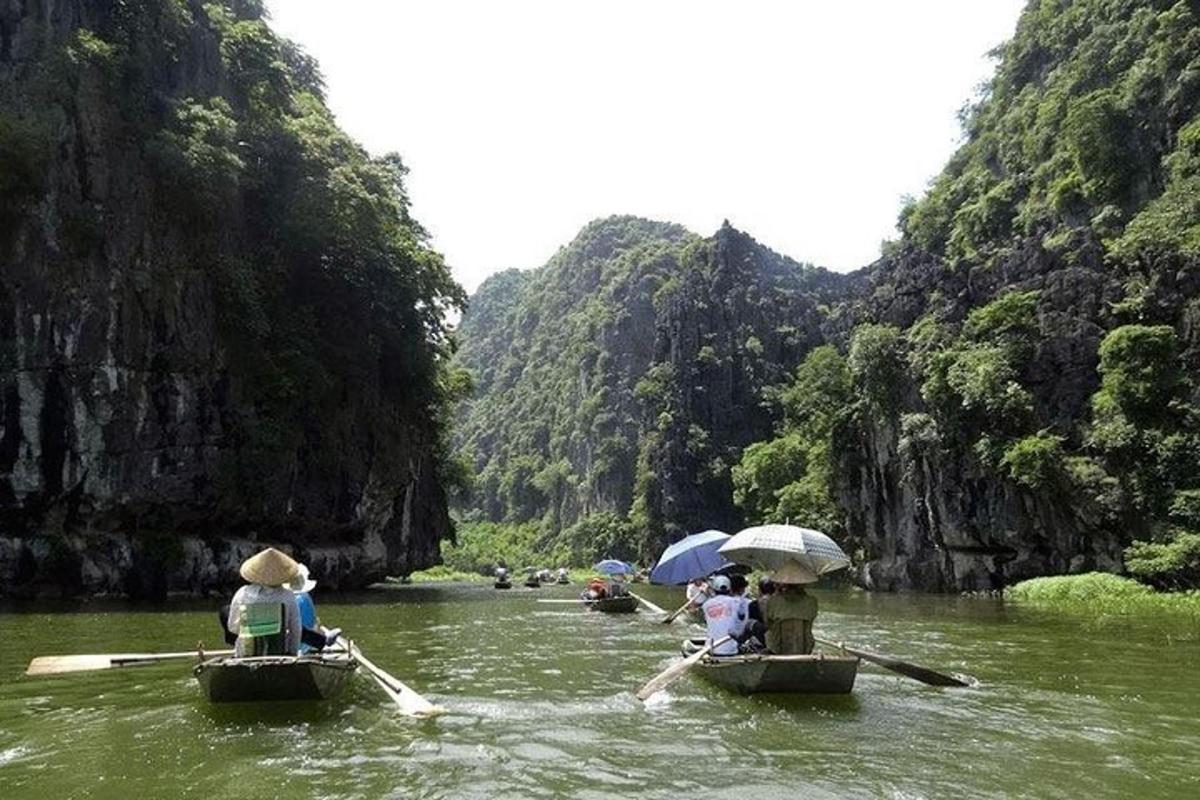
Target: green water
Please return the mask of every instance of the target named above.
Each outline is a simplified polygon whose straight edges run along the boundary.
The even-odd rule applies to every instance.
[[[652,615],[604,615],[535,599],[573,596],[571,587],[501,592],[482,586],[410,586],[341,599],[317,598],[323,619],[351,630],[366,653],[452,713],[431,721],[399,718],[371,682],[361,675],[338,701],[316,705],[212,707],[203,700],[186,663],[34,680],[20,674],[33,654],[184,649],[202,638],[214,647],[219,639],[211,606],[192,603],[154,611],[102,606],[0,612],[0,798],[254,798],[735,797],[743,798],[1200,797],[1200,632],[1183,626],[1063,618],[981,599],[824,593],[819,628],[827,635],[980,679],[978,689],[940,691],[865,665],[852,696],[839,698],[737,697],[689,676],[643,709],[631,691],[668,664],[688,626],[654,624]],[[680,592],[650,586],[644,593],[661,606],[676,607]]]

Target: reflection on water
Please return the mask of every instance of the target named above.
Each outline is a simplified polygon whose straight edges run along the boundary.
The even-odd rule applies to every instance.
[[[975,675],[981,684],[969,690],[937,690],[864,664],[851,697],[736,696],[689,676],[643,707],[631,692],[672,661],[688,625],[662,626],[650,614],[607,615],[535,600],[572,597],[572,587],[497,591],[488,586],[407,586],[352,597],[318,598],[322,618],[345,628],[371,658],[453,713],[429,722],[399,718],[372,682],[358,677],[342,698],[323,704],[212,706],[203,701],[187,663],[36,679],[20,676],[33,654],[185,649],[199,640],[218,642],[213,603],[184,602],[163,610],[131,609],[115,604],[7,609],[0,619],[0,795],[6,798],[207,797],[249,796],[302,798],[693,797],[700,793],[760,798],[1195,797],[1200,790],[1194,756],[1200,751],[1200,636],[1159,620],[1152,624],[1070,618],[1007,607],[995,599],[822,593],[821,634],[943,670]],[[669,609],[681,603],[678,591],[647,587],[648,598]]]

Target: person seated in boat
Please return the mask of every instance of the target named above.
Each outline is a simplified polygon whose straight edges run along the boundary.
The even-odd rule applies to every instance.
[[[309,570],[305,564],[299,563],[296,578],[284,585],[295,594],[300,614],[301,624],[301,644],[299,650],[301,654],[321,650],[333,644],[340,634],[340,629],[324,630],[320,625],[311,593],[318,583],[310,577]]]
[[[610,597],[624,597],[629,595],[629,591],[625,582],[626,576],[622,575],[615,575],[610,579],[608,588]]]
[[[509,581],[509,574],[507,568],[498,565],[494,572],[495,581],[503,583]]]
[[[814,649],[813,623],[818,613],[818,604],[815,597],[807,593],[803,584],[815,582],[815,576],[798,564],[789,564],[774,574],[775,590],[764,610],[764,619],[766,623],[766,645],[769,652],[780,655],[809,654]]]
[[[732,595],[730,579],[723,575],[716,575],[709,579],[709,586],[716,593],[702,604],[702,610],[707,628],[707,643],[712,644],[726,637],[734,637],[713,647],[712,654],[718,656],[736,655],[738,651],[738,637],[742,636],[747,623],[745,607],[741,599]]]
[[[696,578],[689,582],[686,589],[686,598],[689,604],[689,608],[698,608],[710,597],[707,581],[703,578]]]
[[[749,583],[745,576],[740,574],[736,574],[729,577],[731,588],[731,596],[738,600],[741,605],[739,613],[745,620],[745,625],[737,639],[740,652],[761,652],[765,647],[765,628],[760,619],[756,620],[758,612],[757,603],[748,595]]]
[[[589,580],[586,588],[580,597],[586,601],[593,601],[603,599],[609,596],[609,589],[607,581],[601,578],[593,578]]]
[[[302,631],[300,609],[294,592],[285,586],[299,575],[299,564],[288,555],[274,548],[268,548],[244,561],[238,572],[248,584],[238,589],[231,602],[226,627],[236,633],[235,655],[239,657],[270,655],[297,655],[300,646]]]

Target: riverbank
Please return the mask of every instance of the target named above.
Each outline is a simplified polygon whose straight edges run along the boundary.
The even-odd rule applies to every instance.
[[[411,583],[417,584],[440,583],[472,583],[491,584],[494,580],[494,576],[490,574],[485,575],[477,572],[462,571],[443,564],[424,570],[412,573],[409,577]],[[594,571],[585,568],[574,567],[568,568],[571,584],[583,583],[596,574]],[[510,570],[510,579],[516,584],[523,583],[526,577],[526,570]],[[399,581],[388,580],[389,583],[399,583]],[[552,570],[555,575],[557,570]]]
[[[1019,605],[1066,612],[1079,612],[1109,616],[1144,617],[1163,615],[1192,618],[1200,624],[1200,591],[1178,592],[1161,592],[1131,579],[1107,573],[1088,573],[1079,575],[1043,577],[1027,580],[1008,588],[1004,594],[1005,600]]]

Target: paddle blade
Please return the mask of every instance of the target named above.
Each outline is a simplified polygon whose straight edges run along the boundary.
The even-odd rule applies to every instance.
[[[666,688],[675,682],[685,674],[715,647],[729,640],[732,637],[725,637],[705,647],[693,654],[673,664],[645,684],[636,694],[637,699],[644,701],[654,694]]]
[[[112,656],[106,655],[69,655],[67,656],[53,656],[37,657],[32,660],[24,673],[28,676],[37,676],[109,669],[113,667]]]
[[[850,647],[843,644],[822,639],[817,636],[816,641],[824,645],[835,647],[857,657],[913,679],[933,686],[954,687],[972,687],[971,683],[953,676],[943,673],[889,656]]]
[[[852,650],[847,650],[851,653],[898,673],[932,686],[953,687],[969,687],[971,684],[956,677],[914,664],[889,657],[872,654],[867,658],[867,654]]]
[[[646,606],[649,611],[656,614],[667,614],[665,610],[649,601],[641,596],[633,592],[628,593],[641,603]]]
[[[32,660],[25,674],[29,676],[46,675],[150,665],[165,661],[197,658],[198,650],[164,653],[88,654],[37,657]],[[233,650],[206,651],[208,657],[233,655]]]

